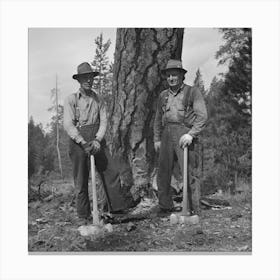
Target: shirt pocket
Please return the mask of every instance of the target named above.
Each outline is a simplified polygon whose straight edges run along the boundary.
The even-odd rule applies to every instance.
[[[184,112],[185,110],[185,109],[184,105],[183,105],[181,100],[179,100],[173,105],[176,106],[176,109],[181,112]]]
[[[177,109],[177,117],[178,121],[183,123],[184,122],[185,114],[185,110],[183,109]]]
[[[162,106],[162,108],[163,112],[167,112],[170,111],[170,105],[168,104],[166,104]]]
[[[183,122],[184,121],[185,113],[185,108],[183,104],[182,98],[178,98],[176,101],[176,103],[174,104],[176,107],[177,113],[177,117],[179,121],[179,122]]]

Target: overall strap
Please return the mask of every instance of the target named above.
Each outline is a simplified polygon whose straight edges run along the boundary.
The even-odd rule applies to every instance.
[[[161,104],[162,116],[162,124],[163,126],[165,125],[165,121],[166,115],[165,117],[167,103],[168,101],[168,92],[169,91],[165,90],[161,97],[161,102],[160,106]]]
[[[75,125],[76,127],[80,126],[79,120],[80,118],[80,109],[78,105],[78,95],[79,94],[75,93],[75,100],[74,107],[75,113],[74,111],[75,121]],[[93,97],[95,101],[98,105],[99,107],[100,103],[100,100],[96,93],[95,94],[97,95],[93,96]],[[100,112],[98,109],[98,114],[95,124],[98,125],[100,124]]]
[[[192,107],[193,100],[192,87],[188,85],[185,85],[184,90],[183,88],[184,94],[182,101],[182,102],[184,106],[185,115],[186,117],[186,115],[191,107]]]
[[[105,102],[104,98],[100,98],[102,97],[100,96],[94,91],[93,90],[94,98],[96,101],[98,105],[99,111],[98,109],[98,114],[97,121],[96,121],[99,125],[100,121],[100,110],[99,106],[103,103],[105,103]]]
[[[162,94],[161,103],[162,109],[163,107],[165,111],[168,100],[168,92],[169,91],[165,90],[163,96]]]
[[[74,105],[75,113],[74,111],[75,119],[75,124],[76,126],[79,125],[80,111],[78,105],[78,93],[73,94],[75,95],[75,101]]]

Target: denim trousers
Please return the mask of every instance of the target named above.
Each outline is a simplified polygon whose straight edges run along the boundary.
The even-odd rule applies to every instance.
[[[101,177],[109,208],[110,211],[117,211],[127,209],[133,204],[133,198],[124,193],[123,192],[121,185],[119,165],[110,154],[104,139],[101,143],[101,148],[99,152],[94,155],[95,159],[96,168]],[[72,164],[74,182],[76,198],[76,207],[78,216],[82,218],[90,216],[91,211],[88,190],[88,186],[90,167],[90,156],[85,153],[81,145],[70,139],[69,144],[69,153]],[[98,128],[99,127],[87,126],[81,129],[80,132],[86,141],[91,141],[94,137]]]
[[[200,194],[200,180],[201,172],[199,164],[199,143],[197,138],[193,138],[192,144],[188,146],[188,167],[183,166],[184,160],[184,151],[179,145],[179,141],[181,136],[189,131],[190,129],[180,124],[166,124],[163,130],[159,155],[159,163],[157,180],[159,204],[160,208],[167,209],[171,209],[173,206],[171,187],[171,177],[175,159],[177,158],[182,175],[183,175],[183,169],[187,168],[188,180],[188,207],[190,211],[200,212],[199,204]]]

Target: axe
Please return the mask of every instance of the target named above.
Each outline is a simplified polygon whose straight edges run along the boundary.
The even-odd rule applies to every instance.
[[[98,212],[97,199],[96,183],[95,172],[95,160],[94,155],[90,155],[91,168],[91,172],[92,188],[92,209],[93,225],[98,225],[100,224]]]
[[[179,223],[184,224],[195,224],[199,223],[199,219],[198,215],[196,215],[190,216],[189,212],[188,211],[188,147],[187,144],[184,148],[184,154],[183,173],[183,202],[182,212],[176,215],[177,214],[171,214],[170,219],[170,223],[173,224]]]

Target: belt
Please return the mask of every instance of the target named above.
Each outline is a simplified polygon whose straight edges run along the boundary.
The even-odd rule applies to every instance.
[[[164,125],[165,126],[172,125],[177,126],[181,126],[191,129],[192,126],[191,125],[187,125],[183,123],[179,122],[166,121]]]
[[[168,125],[185,125],[183,123],[179,122],[166,121],[165,124]]]
[[[99,128],[99,122],[97,123],[88,125],[84,125],[77,127],[78,130],[84,139],[84,140],[88,142],[88,141],[92,141],[94,139],[97,132]]]
[[[82,125],[78,124],[76,126],[77,128],[90,127],[88,128],[98,126],[100,125],[100,122],[95,122],[97,123],[91,124]]]

